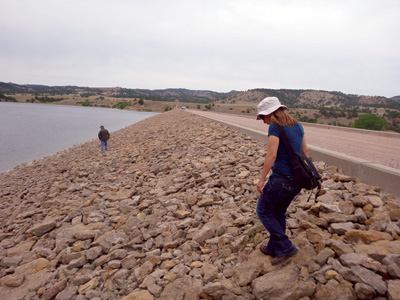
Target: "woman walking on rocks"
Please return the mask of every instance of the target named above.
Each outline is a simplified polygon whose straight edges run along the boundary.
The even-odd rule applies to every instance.
[[[294,151],[308,156],[308,152],[302,125],[287,113],[287,107],[281,104],[278,98],[274,97],[267,97],[260,102],[257,107],[258,114],[257,120],[262,119],[265,123],[269,125],[268,134],[268,149],[264,164],[257,187],[257,189],[260,194],[256,211],[261,222],[271,235],[267,245],[261,243],[260,251],[266,255],[272,256],[271,265],[277,265],[282,263],[298,252],[297,248],[293,245],[286,234],[286,212],[288,207],[294,198],[301,190],[293,181],[292,174],[289,162],[289,155],[283,143],[280,143],[277,124],[281,125],[287,136]],[[265,179],[272,168],[272,173],[265,185]]]

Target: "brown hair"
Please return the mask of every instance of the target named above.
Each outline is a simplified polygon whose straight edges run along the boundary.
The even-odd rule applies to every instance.
[[[271,122],[273,123],[277,123],[282,126],[287,126],[291,127],[299,123],[298,122],[298,121],[287,113],[287,109],[280,107],[280,108],[271,114]]]

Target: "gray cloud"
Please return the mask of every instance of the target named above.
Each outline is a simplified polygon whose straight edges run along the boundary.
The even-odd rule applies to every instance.
[[[294,1],[231,0],[179,1],[107,0],[68,1],[34,0],[6,1],[0,3],[2,14],[0,21],[0,81],[54,85],[113,86],[154,89],[176,87],[194,89],[208,89],[217,91],[244,90],[255,88],[292,88],[334,90],[357,94],[390,96],[399,95],[400,69],[400,43],[397,37],[400,27],[400,2],[387,0],[320,1],[314,0]]]

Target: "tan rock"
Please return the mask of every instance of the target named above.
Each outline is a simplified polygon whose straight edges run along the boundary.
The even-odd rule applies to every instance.
[[[374,254],[386,255],[387,254],[396,254],[400,253],[400,240],[391,241],[387,240],[382,240],[369,244],[363,244],[361,243],[354,246],[354,248],[355,252],[359,253]]]
[[[321,242],[325,239],[329,238],[330,234],[326,232],[325,233],[320,229],[314,228],[316,229],[307,229],[306,231],[307,237],[310,241],[311,243],[316,244]]]
[[[108,193],[104,196],[104,200],[105,199],[113,201],[118,201],[130,198],[135,194],[136,190],[120,190],[115,193]]]
[[[400,220],[400,209],[392,209],[394,210],[390,210],[389,214],[392,221],[396,221]]]
[[[242,178],[246,178],[250,176],[248,175],[252,174],[248,171],[243,171],[237,175],[239,176],[237,177]]]
[[[197,268],[201,268],[203,265],[203,263],[199,261],[195,261],[194,263],[193,261],[190,265],[190,266],[192,269]]]
[[[89,291],[95,289],[98,285],[98,280],[96,277],[92,279],[91,280],[84,284],[79,287],[78,292],[80,294],[85,294]]]
[[[373,209],[373,205],[369,204],[367,204],[363,207],[363,211],[366,212],[372,212],[374,208]]]
[[[198,195],[192,194],[188,195],[187,195],[185,199],[187,204],[191,206],[195,205],[196,204],[198,199],[197,196]]]
[[[204,199],[197,202],[197,205],[200,207],[210,206],[213,205],[213,201],[214,203],[213,199],[207,198],[208,199]]]
[[[176,264],[175,262],[171,260],[169,260],[162,262],[162,264],[160,266],[161,269],[165,270],[169,270],[173,268]]]
[[[22,256],[25,254],[29,253],[32,247],[36,242],[35,240],[29,239],[18,244],[14,247],[7,249],[6,252],[7,257]]]
[[[400,300],[400,280],[390,280],[388,283],[388,295],[390,300]]]
[[[25,278],[25,275],[16,273],[17,274],[8,275],[4,277],[0,280],[1,284],[10,287],[17,287],[21,286]]]
[[[20,274],[26,274],[28,275],[37,273],[45,269],[49,265],[49,261],[47,259],[43,258],[39,258],[39,259],[33,261],[29,263],[19,266],[15,269],[15,273]]]
[[[174,212],[174,216],[180,219],[183,219],[189,216],[190,216],[191,213],[188,211],[182,210],[178,210]]]
[[[332,270],[328,270],[325,274],[325,276],[326,280],[335,279],[338,274],[336,271]]]
[[[141,290],[143,291],[139,291],[131,293],[128,295],[122,298],[121,300],[153,300],[155,299],[153,295],[148,291],[146,290]]]
[[[177,278],[177,274],[173,272],[169,272],[168,274],[164,276],[164,279],[169,281],[173,281]]]
[[[389,211],[379,214],[374,216],[368,219],[365,223],[366,225],[370,225],[375,222],[380,221],[386,221],[388,224],[390,221]]]
[[[364,243],[372,243],[381,240],[393,240],[393,238],[390,234],[382,232],[376,231],[369,231],[353,230],[351,231],[347,231],[345,234],[345,239],[349,241],[354,243],[358,243],[360,241]]]

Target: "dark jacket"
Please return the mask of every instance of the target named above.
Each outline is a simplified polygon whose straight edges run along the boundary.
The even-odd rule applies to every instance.
[[[98,138],[101,140],[108,140],[110,138],[110,134],[109,134],[108,130],[107,130],[103,128],[103,129],[100,130],[98,134]]]

